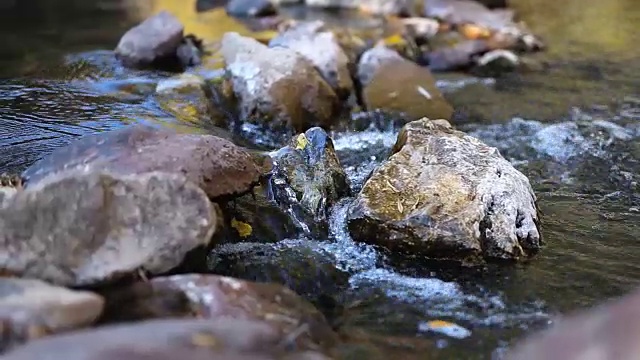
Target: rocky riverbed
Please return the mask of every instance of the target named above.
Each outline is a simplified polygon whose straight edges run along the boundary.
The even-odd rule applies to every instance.
[[[548,37],[548,27],[521,22],[519,12],[534,3],[466,0],[410,1],[306,1],[302,4],[253,0],[195,1],[185,9],[160,0],[149,8],[110,2],[111,8],[144,15],[120,30],[111,50],[66,53],[60,68],[37,66],[0,85],[0,169],[7,173],[0,178],[0,350],[4,359],[44,359],[49,354],[70,359],[214,358],[243,359],[478,358],[576,358],[594,352],[604,360],[617,351],[634,353],[633,330],[625,331],[624,320],[633,315],[637,295],[564,322],[556,316],[632,291],[639,253],[634,250],[640,215],[637,81],[630,75],[608,79],[610,65],[597,57],[566,61],[558,49],[565,40]],[[550,77],[546,88],[538,82],[557,72],[574,79],[588,106],[574,99],[567,82]],[[617,89],[608,96],[587,91],[596,84]],[[522,338],[551,324],[553,328],[529,340]],[[558,98],[535,98],[553,88]],[[640,57],[619,57],[618,67]],[[518,92],[522,106],[507,100]]]

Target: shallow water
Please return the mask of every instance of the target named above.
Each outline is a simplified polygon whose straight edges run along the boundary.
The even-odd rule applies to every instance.
[[[547,247],[530,263],[507,267],[493,267],[465,273],[430,268],[424,264],[405,264],[401,267],[370,247],[353,243],[343,227],[348,198],[333,209],[330,239],[321,239],[319,246],[335,255],[339,266],[352,274],[348,301],[359,304],[350,310],[350,322],[385,334],[428,337],[438,340],[434,358],[487,358],[496,347],[504,346],[530,329],[544,326],[555,314],[588,306],[627,292],[637,285],[640,268],[640,139],[640,49],[637,45],[637,24],[640,20],[640,4],[635,0],[595,1],[584,7],[584,1],[518,0],[513,2],[536,33],[543,35],[550,49],[539,57],[548,63],[547,71],[482,81],[451,74],[442,75],[440,84],[457,110],[460,127],[496,147],[533,181],[543,215],[543,233]],[[18,172],[51,150],[85,134],[113,129],[136,121],[165,126],[177,126],[176,121],[161,111],[149,98],[149,90],[162,74],[125,71],[114,62],[110,53],[123,31],[148,13],[167,6],[187,22],[187,30],[214,39],[233,23],[212,23],[192,13],[192,3],[157,0],[149,2],[105,0],[97,2],[40,0],[28,2],[36,7],[19,6],[0,11],[0,32],[5,40],[0,59],[0,171]],[[374,130],[353,134],[335,134],[336,147],[356,191],[395,141],[395,133]],[[424,332],[424,322],[435,319],[450,320],[472,331],[465,340]],[[122,93],[129,83],[148,84]],[[294,246],[296,238],[281,245]]]

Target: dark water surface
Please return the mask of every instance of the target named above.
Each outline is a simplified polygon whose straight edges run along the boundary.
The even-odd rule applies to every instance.
[[[555,314],[589,306],[628,292],[639,284],[640,269],[640,53],[636,24],[640,23],[640,3],[636,0],[596,0],[586,5],[584,0],[513,0],[526,22],[549,44],[549,51],[538,56],[548,64],[545,71],[458,86],[464,78],[450,74],[442,75],[442,86],[457,110],[460,127],[496,147],[530,178],[541,201],[546,249],[529,263],[511,267],[492,267],[473,273],[442,272],[415,264],[400,268],[387,265],[383,256],[372,249],[354,244],[344,230],[344,215],[348,199],[334,209],[331,239],[319,245],[337,256],[341,267],[352,272],[350,297],[362,304],[353,310],[351,322],[385,334],[429,337],[440,340],[439,358],[488,358],[491,351],[544,324]],[[148,97],[143,84],[153,89],[154,80],[165,75],[127,71],[116,65],[110,52],[125,29],[159,8],[175,11],[187,25],[187,31],[213,38],[227,30],[227,23],[212,23],[194,16],[192,1],[114,1],[48,0],[0,1],[0,123],[0,171],[18,172],[51,150],[85,134],[113,129],[136,121],[175,127],[177,121],[164,114]],[[336,134],[336,146],[356,185],[378,163],[381,153],[395,142],[395,133],[371,131],[359,134]],[[471,336],[462,340],[420,332],[422,322],[435,319],[451,320],[472,331]],[[137,91],[120,91],[135,82]]]

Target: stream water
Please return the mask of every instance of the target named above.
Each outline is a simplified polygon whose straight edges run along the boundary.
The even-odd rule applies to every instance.
[[[353,243],[344,229],[345,212],[350,200],[346,198],[332,210],[331,239],[315,239],[318,246],[334,255],[340,268],[351,272],[349,301],[359,303],[350,321],[380,334],[429,337],[440,347],[430,358],[456,359],[489,358],[491,353],[531,330],[544,326],[557,314],[592,305],[636,288],[640,272],[640,79],[640,50],[636,26],[640,21],[640,3],[635,0],[592,1],[587,7],[582,0],[513,0],[514,6],[535,32],[543,36],[550,49],[540,56],[549,64],[545,71],[482,81],[457,74],[439,74],[441,87],[456,109],[456,126],[496,147],[530,178],[540,201],[546,247],[533,261],[515,266],[493,266],[471,271],[432,269],[424,264],[405,264],[399,266],[374,249]],[[175,120],[165,114],[144,94],[118,92],[125,83],[150,83],[166,74],[127,71],[117,66],[109,52],[126,29],[161,7],[177,12],[190,28],[215,34],[225,32],[224,25],[199,22],[188,15],[194,5],[177,5],[182,1],[124,1],[36,0],[25,2],[0,0],[0,35],[3,39],[0,51],[0,171],[18,172],[51,150],[85,134],[109,130],[139,121],[175,127]],[[367,132],[334,134],[336,148],[356,190],[395,141],[396,132],[373,129]],[[450,320],[472,332],[464,339],[424,332],[424,322],[435,319]],[[302,239],[290,239],[280,246],[293,246]]]

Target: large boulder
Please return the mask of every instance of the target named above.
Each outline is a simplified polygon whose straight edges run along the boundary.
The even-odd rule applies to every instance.
[[[630,294],[597,307],[588,310],[584,310],[556,320],[555,324],[550,328],[530,336],[516,344],[502,359],[507,360],[587,360],[636,359],[640,353],[640,344],[637,339],[640,334],[640,322],[636,321],[640,318],[640,291],[637,290]]]
[[[291,341],[291,346],[300,349],[328,349],[336,343],[337,337],[326,321],[323,315],[310,304],[292,291],[282,285],[252,282],[216,275],[189,274],[155,278],[147,282],[139,282],[128,287],[105,293],[107,304],[104,321],[134,321],[147,320],[156,317],[193,317],[210,319],[214,321],[225,318],[239,319],[253,321],[267,327],[278,336],[281,342]],[[298,336],[288,337],[303,328]]]
[[[208,244],[218,222],[213,207],[204,191],[181,175],[155,172],[130,175],[118,175],[101,172],[79,170],[52,175],[10,198],[0,209],[0,271],[25,277],[43,279],[56,284],[78,286],[97,284],[136,274],[140,271],[156,274],[167,272],[181,263],[185,255],[194,248]]]
[[[89,135],[73,142],[67,146],[57,149],[27,169],[23,174],[29,188],[51,174],[77,169],[85,171],[107,171],[119,174],[138,174],[153,171],[160,171],[181,174],[202,188],[210,198],[235,195],[244,193],[257,183],[264,170],[251,154],[227,140],[211,135],[182,134],[169,130],[137,125],[107,132]]]
[[[87,291],[77,291],[51,285],[41,281],[32,279],[0,278],[0,351],[4,351],[9,348],[18,344],[54,333],[70,330],[92,324],[99,317],[103,309],[104,301],[101,296]]]
[[[184,27],[176,17],[167,11],[161,11],[132,28],[121,38],[115,50],[116,57],[126,66],[135,68],[150,66],[168,60],[176,58],[177,50],[183,39]]]
[[[350,207],[348,217],[348,228],[355,240],[380,245],[397,254],[405,253],[435,259],[450,259],[467,263],[477,263],[487,259],[519,260],[533,255],[542,245],[535,196],[527,178],[502,157],[497,149],[488,146],[476,139],[452,128],[447,121],[422,119],[406,125],[399,135],[390,158],[374,172]]]
[[[353,90],[353,84],[349,68],[349,58],[341,46],[335,34],[327,29],[322,21],[309,21],[297,23],[278,36],[272,39],[269,44],[270,47],[283,47],[288,48],[297,52],[313,63],[313,64],[323,77],[332,87],[338,96],[343,99],[349,97]]]
[[[36,340],[5,354],[2,359],[11,360],[41,360],[45,358],[73,360],[108,360],[112,359],[133,360],[164,359],[201,360],[241,360],[258,359],[262,360],[291,359],[314,359],[323,360],[328,358],[319,352],[290,349],[291,341],[284,341],[277,331],[263,322],[252,320],[221,318],[219,319],[189,319],[151,320],[134,324],[110,325],[87,331],[64,334]],[[292,333],[289,340],[295,340],[297,333]]]
[[[221,49],[226,65],[226,69],[232,83],[235,95],[239,101],[239,121],[255,124],[278,133],[284,132],[291,134],[303,131],[313,126],[331,127],[339,106],[338,98],[330,86],[317,71],[312,62],[293,50],[281,47],[270,48],[253,39],[232,32],[224,35]]]

